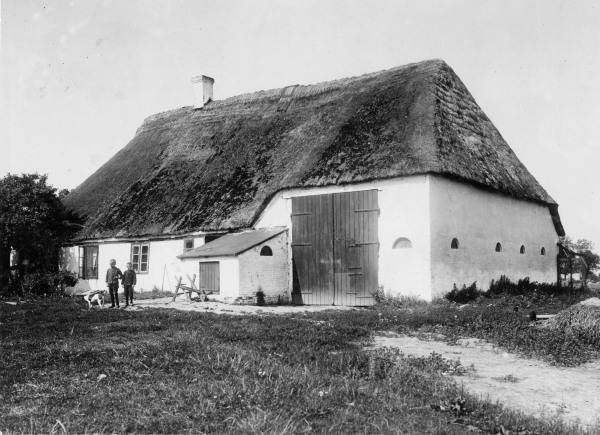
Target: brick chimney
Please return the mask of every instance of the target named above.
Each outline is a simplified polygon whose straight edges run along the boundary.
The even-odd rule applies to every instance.
[[[195,101],[194,107],[197,109],[204,107],[208,102],[212,100],[213,96],[213,91],[214,79],[210,77],[202,75],[192,77],[191,81],[193,86]]]

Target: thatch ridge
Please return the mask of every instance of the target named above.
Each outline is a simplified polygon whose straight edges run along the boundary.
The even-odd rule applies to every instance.
[[[127,145],[66,198],[67,205],[88,218],[79,236],[86,239],[182,233],[201,230],[231,230],[250,227],[276,192],[286,189],[344,184],[430,173],[447,176],[498,192],[548,205],[552,211],[559,235],[562,229],[554,201],[521,163],[450,67],[441,60],[432,60],[360,76],[312,85],[296,85],[251,93],[211,102],[200,110],[184,107],[148,117]]]

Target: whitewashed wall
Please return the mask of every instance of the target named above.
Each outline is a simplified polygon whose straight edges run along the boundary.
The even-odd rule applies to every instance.
[[[411,295],[426,299],[431,299],[430,248],[429,225],[429,176],[424,175],[341,186],[332,186],[317,188],[287,190],[279,193],[270,201],[256,224],[256,228],[264,228],[284,226],[291,229],[291,197],[375,189],[379,191],[378,195],[380,212],[379,223],[379,283],[386,293],[393,295]],[[393,242],[400,237],[408,237],[411,241],[414,248],[401,250],[392,250]],[[288,266],[291,271],[291,249],[287,249],[289,253]],[[292,234],[290,230],[289,238],[290,244]],[[290,290],[292,284],[290,275]]]
[[[467,184],[432,176],[430,176],[432,277],[433,296],[441,296],[451,290],[454,283],[460,286],[477,281],[479,287],[487,290],[492,279],[497,279],[503,274],[514,280],[526,277],[541,282],[556,282],[557,235],[547,206],[542,205],[479,189]],[[450,249],[451,241],[455,236],[459,241],[459,249]],[[495,252],[496,242],[502,243],[503,252]],[[526,254],[518,253],[522,244],[526,247]],[[546,249],[546,256],[539,255],[542,247]]]
[[[450,291],[454,283],[460,286],[477,280],[479,286],[486,289],[490,281],[504,274],[515,280],[528,276],[533,280],[553,283],[556,279],[557,236],[548,208],[541,205],[482,190],[472,186],[437,176],[424,175],[352,185],[289,190],[278,193],[269,203],[255,225],[256,228],[291,227],[291,197],[377,189],[380,209],[379,226],[379,283],[387,294],[414,296],[428,300]],[[138,290],[150,290],[155,287],[174,291],[178,276],[195,275],[197,281],[199,259],[178,260],[176,256],[183,252],[183,238],[150,242],[149,273],[138,275]],[[99,280],[80,280],[77,288],[81,290],[105,288],[104,279],[109,260],[114,257],[122,270],[130,257],[131,243],[108,242],[99,244]],[[240,296],[240,266],[237,258],[225,257],[220,259],[221,298],[226,300]],[[78,271],[78,247],[63,248],[63,263],[72,271]],[[287,270],[288,292],[292,289],[291,259],[292,231],[289,231],[287,246]],[[392,249],[394,241],[401,237],[409,238],[413,246],[408,249]],[[458,238],[460,246],[458,250],[449,249],[453,237]],[[494,249],[497,241],[502,242],[503,252],[497,254]],[[195,246],[204,244],[204,236],[197,236]],[[520,245],[526,245],[526,255],[519,254]],[[546,250],[546,256],[539,255],[542,245]]]
[[[288,251],[289,247],[288,242],[287,232],[283,232],[275,237],[244,252],[239,255],[239,267],[240,287],[239,292],[240,296],[255,296],[258,289],[262,290],[269,301],[277,301],[278,299],[284,301],[291,300],[291,295],[289,285],[289,280],[290,270],[288,262]],[[265,246],[271,247],[273,256],[261,256],[260,251]]]
[[[212,296],[209,298],[227,301],[231,301],[239,296],[240,292],[239,280],[239,262],[237,257],[213,257],[215,258],[192,259],[185,259],[181,260],[182,270],[191,277],[196,274],[195,284],[199,285],[199,262],[210,262],[219,261],[220,294],[217,296]],[[187,285],[189,285],[189,280],[185,279]]]
[[[173,291],[176,286],[178,277],[183,276],[184,281],[188,281],[181,261],[176,257],[184,252],[184,238],[179,239],[173,239],[144,242],[150,245],[149,252],[148,273],[137,272],[137,280],[136,291],[150,291],[155,287],[160,290],[166,290]],[[99,248],[98,255],[98,279],[80,279],[75,288],[76,292],[106,288],[105,277],[111,259],[115,259],[119,268],[123,271],[126,269],[126,263],[130,261],[131,253],[131,242],[124,242],[110,241],[97,244]],[[79,251],[77,246],[62,248],[62,265],[74,272],[78,272]],[[202,246],[204,242],[204,236],[195,236],[194,241],[194,247]],[[198,274],[198,267],[189,275]],[[188,239],[193,237],[184,237]]]

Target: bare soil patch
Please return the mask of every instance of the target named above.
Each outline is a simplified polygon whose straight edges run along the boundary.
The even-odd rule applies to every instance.
[[[475,371],[471,371],[465,376],[454,376],[455,380],[469,392],[484,399],[500,402],[506,407],[542,418],[558,416],[566,421],[586,425],[598,424],[600,417],[600,361],[591,362],[575,367],[557,367],[539,360],[523,358],[506,352],[480,339],[466,339],[458,340],[457,345],[450,345],[442,341],[428,340],[393,333],[375,336],[374,348],[386,347],[399,348],[407,355],[426,356],[435,352],[448,359],[459,359],[464,367],[473,367]]]
[[[293,305],[267,305],[263,306],[247,305],[236,305],[213,301],[205,302],[189,302],[183,297],[179,297],[174,303],[171,298],[163,298],[135,301],[135,305],[126,310],[134,310],[148,308],[166,308],[175,309],[183,311],[208,312],[219,314],[239,315],[258,314],[283,314],[313,312],[332,310],[344,311],[351,310],[356,310],[356,308],[344,306],[323,306],[307,305],[303,306]]]

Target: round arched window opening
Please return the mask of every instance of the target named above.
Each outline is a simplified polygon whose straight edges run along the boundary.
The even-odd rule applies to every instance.
[[[459,247],[459,242],[457,238],[453,238],[451,242],[451,249],[458,249]]]
[[[260,256],[273,256],[273,254],[272,249],[268,246],[263,246],[260,252]]]
[[[546,256],[544,255],[546,255],[546,251],[545,247],[542,247],[540,251],[540,255]]]
[[[502,252],[502,246],[500,242],[498,242],[495,247],[495,252]]]
[[[412,248],[412,243],[409,238],[401,237],[396,240],[393,245],[393,249],[401,249]]]
[[[525,246],[523,245],[521,245],[520,250],[520,254],[525,254],[526,252]]]

